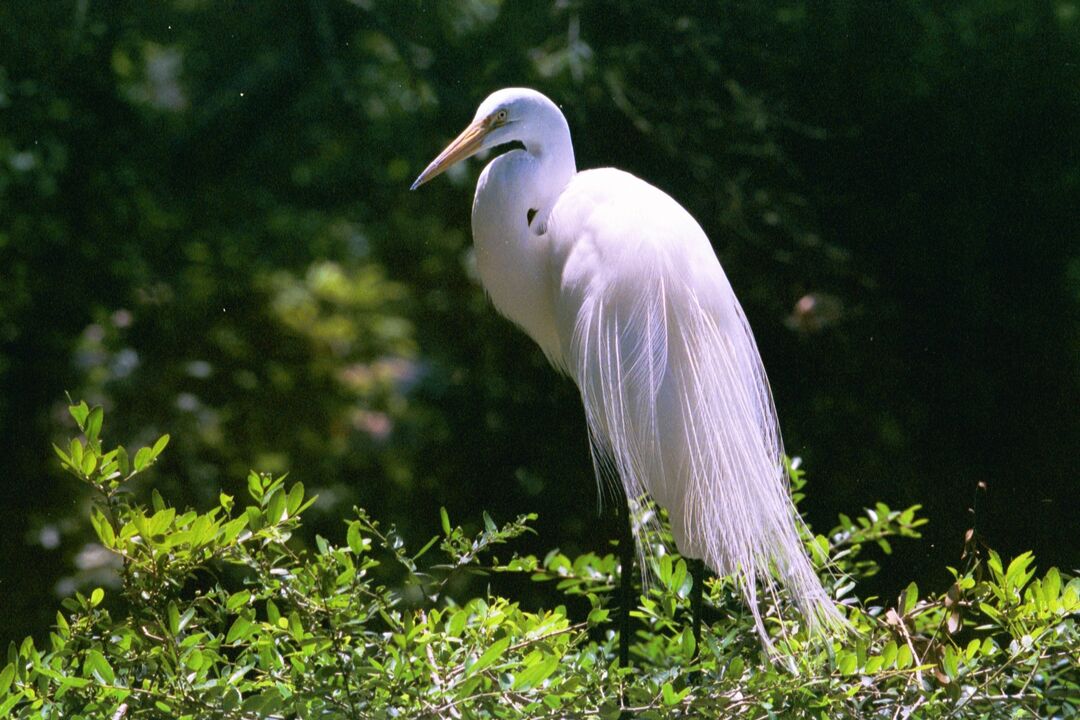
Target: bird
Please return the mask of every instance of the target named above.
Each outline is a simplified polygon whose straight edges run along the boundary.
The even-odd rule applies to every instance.
[[[777,415],[763,363],[748,321],[704,230],[688,211],[665,192],[629,173],[611,167],[578,171],[568,122],[559,107],[541,92],[526,88],[502,88],[480,103],[472,122],[416,177],[413,190],[477,153],[505,145],[517,145],[489,161],[477,181],[471,217],[476,265],[481,283],[497,311],[529,335],[556,370],[572,378],[580,392],[598,481],[617,476],[623,497],[620,663],[628,665],[628,606],[634,541],[643,574],[649,550],[643,523],[631,523],[633,510],[651,501],[666,509],[676,550],[693,563],[694,636],[700,645],[701,593],[705,565],[719,576],[733,576],[764,646],[772,648],[758,607],[763,594],[777,598],[777,584],[785,586],[809,626],[818,630],[846,623],[819,579],[800,536],[801,521],[791,497]]]

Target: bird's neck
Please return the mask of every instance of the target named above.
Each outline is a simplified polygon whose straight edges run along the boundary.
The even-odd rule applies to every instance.
[[[512,151],[496,158],[485,169],[478,183],[473,209],[473,231],[478,271],[482,282],[497,309],[523,329],[537,343],[552,362],[561,366],[562,355],[554,314],[554,294],[558,280],[553,277],[550,240],[546,234],[547,219],[559,196],[576,172],[572,148],[567,129],[564,140],[556,136],[541,142],[525,142],[525,150]]]
[[[559,195],[576,173],[576,165],[573,148],[568,128],[560,113],[561,125],[554,126],[542,139],[527,139],[524,143],[528,170],[521,172],[519,179],[521,195],[529,198],[538,211],[537,221],[545,221]],[[535,222],[532,227],[536,230],[538,226]]]

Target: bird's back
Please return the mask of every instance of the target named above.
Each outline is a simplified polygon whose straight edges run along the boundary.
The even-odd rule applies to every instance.
[[[604,168],[577,173],[560,197],[553,211],[549,227],[556,256],[565,255],[571,283],[580,279],[575,273],[579,268],[596,270],[587,264],[593,260],[602,264],[604,274],[617,273],[620,278],[652,274],[658,271],[679,275],[684,283],[711,285],[719,281],[728,295],[731,290],[706,235],[691,215],[667,194],[633,175],[616,169]]]
[[[803,550],[783,468],[780,435],[765,373],[751,332],[737,300],[704,232],[688,213],[668,195],[627,173],[606,169],[578,173],[559,197],[547,225],[552,256],[554,305],[565,367],[579,386],[597,454],[616,468],[631,500],[646,493],[668,510],[675,542],[683,555],[704,559],[717,573],[736,574],[756,614],[757,580],[770,584],[769,567],[773,566],[809,617],[836,617]]]
[[[626,172],[601,168],[577,174],[555,205],[549,225],[558,287],[554,294],[565,364],[584,394],[593,428],[606,453],[617,453],[623,441],[619,429],[638,435],[626,452],[635,458],[642,488],[672,512],[679,550],[694,557],[703,557],[679,526],[674,509],[681,507],[690,479],[689,443],[685,433],[676,431],[684,426],[685,397],[700,396],[703,390],[684,371],[710,359],[688,355],[704,320],[726,340],[742,330],[741,309],[705,233],[691,215],[667,194]],[[632,419],[633,428],[622,425],[611,413]],[[620,407],[607,408],[601,399],[617,398]]]

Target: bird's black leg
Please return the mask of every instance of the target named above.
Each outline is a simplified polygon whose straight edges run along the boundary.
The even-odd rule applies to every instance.
[[[621,570],[620,577],[620,597],[619,658],[620,667],[629,667],[630,633],[630,613],[633,606],[632,597],[633,593],[634,545],[631,523],[629,504],[625,499],[622,509],[622,524],[619,542]]]
[[[691,599],[693,636],[695,640],[695,647],[693,661],[697,661],[700,654],[701,630],[703,595],[703,588],[705,577],[705,566],[703,560],[699,559],[690,560],[691,571],[693,583]],[[700,672],[695,671],[690,677],[691,683],[698,683]]]

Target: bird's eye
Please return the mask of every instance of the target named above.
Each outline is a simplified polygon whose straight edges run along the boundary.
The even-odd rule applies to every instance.
[[[506,122],[508,116],[507,111],[504,109],[497,112],[494,117],[495,122],[500,124]]]

